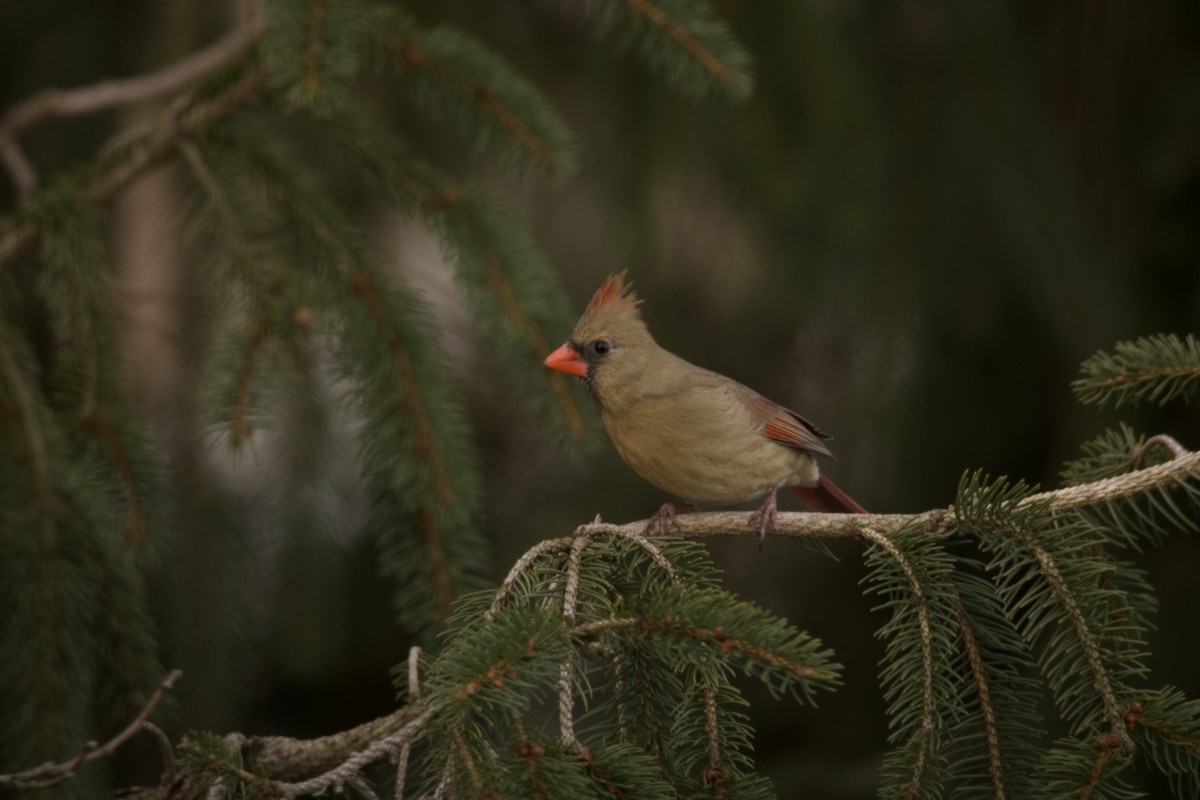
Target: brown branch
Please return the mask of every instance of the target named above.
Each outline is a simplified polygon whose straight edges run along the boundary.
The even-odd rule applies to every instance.
[[[126,727],[102,745],[96,746],[92,743],[72,759],[61,762],[49,762],[23,772],[0,776],[0,788],[19,790],[34,790],[47,788],[63,782],[72,777],[80,767],[90,762],[110,755],[143,727],[166,692],[171,690],[182,674],[181,670],[175,669],[165,677],[139,712]]]
[[[181,109],[173,107],[159,117],[151,128],[137,138],[132,155],[112,168],[102,171],[88,182],[88,194],[94,202],[105,202],[136,177],[171,153],[180,137],[194,132],[235,110],[260,91],[265,84],[266,74],[262,69],[249,68],[235,81],[212,96]],[[0,264],[15,256],[37,236],[38,228],[33,222],[25,220],[6,226],[0,236]],[[115,139],[125,139],[125,133],[119,133]]]
[[[19,193],[27,193],[36,188],[38,179],[35,169],[20,147],[19,137],[25,130],[49,118],[85,115],[108,109],[162,98],[177,94],[214,70],[241,55],[261,34],[263,24],[255,17],[251,17],[217,42],[187,58],[161,70],[130,78],[103,81],[91,85],[68,90],[52,89],[43,91],[10,108],[0,121],[0,159]]]

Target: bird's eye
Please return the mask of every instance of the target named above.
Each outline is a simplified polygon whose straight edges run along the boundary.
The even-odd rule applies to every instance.
[[[612,343],[605,339],[596,339],[587,344],[588,355],[598,358],[607,355],[612,349]]]

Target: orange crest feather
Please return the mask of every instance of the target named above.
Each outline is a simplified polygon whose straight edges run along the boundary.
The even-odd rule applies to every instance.
[[[626,270],[610,276],[600,285],[587,307],[588,311],[607,306],[625,305],[631,307],[636,306],[639,301],[632,289],[632,284],[625,282]]]

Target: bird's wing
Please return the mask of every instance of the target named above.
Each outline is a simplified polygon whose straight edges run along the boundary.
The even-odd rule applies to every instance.
[[[803,417],[749,389],[739,392],[739,398],[754,420],[762,425],[761,435],[775,442],[832,458],[832,454],[821,439],[831,438],[822,432],[812,423]]]

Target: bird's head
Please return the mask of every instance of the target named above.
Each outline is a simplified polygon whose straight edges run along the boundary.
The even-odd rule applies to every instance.
[[[638,381],[644,373],[657,346],[641,318],[638,308],[639,301],[622,272],[607,278],[594,295],[567,341],[544,360],[545,366],[582,378],[600,402],[625,385]]]

